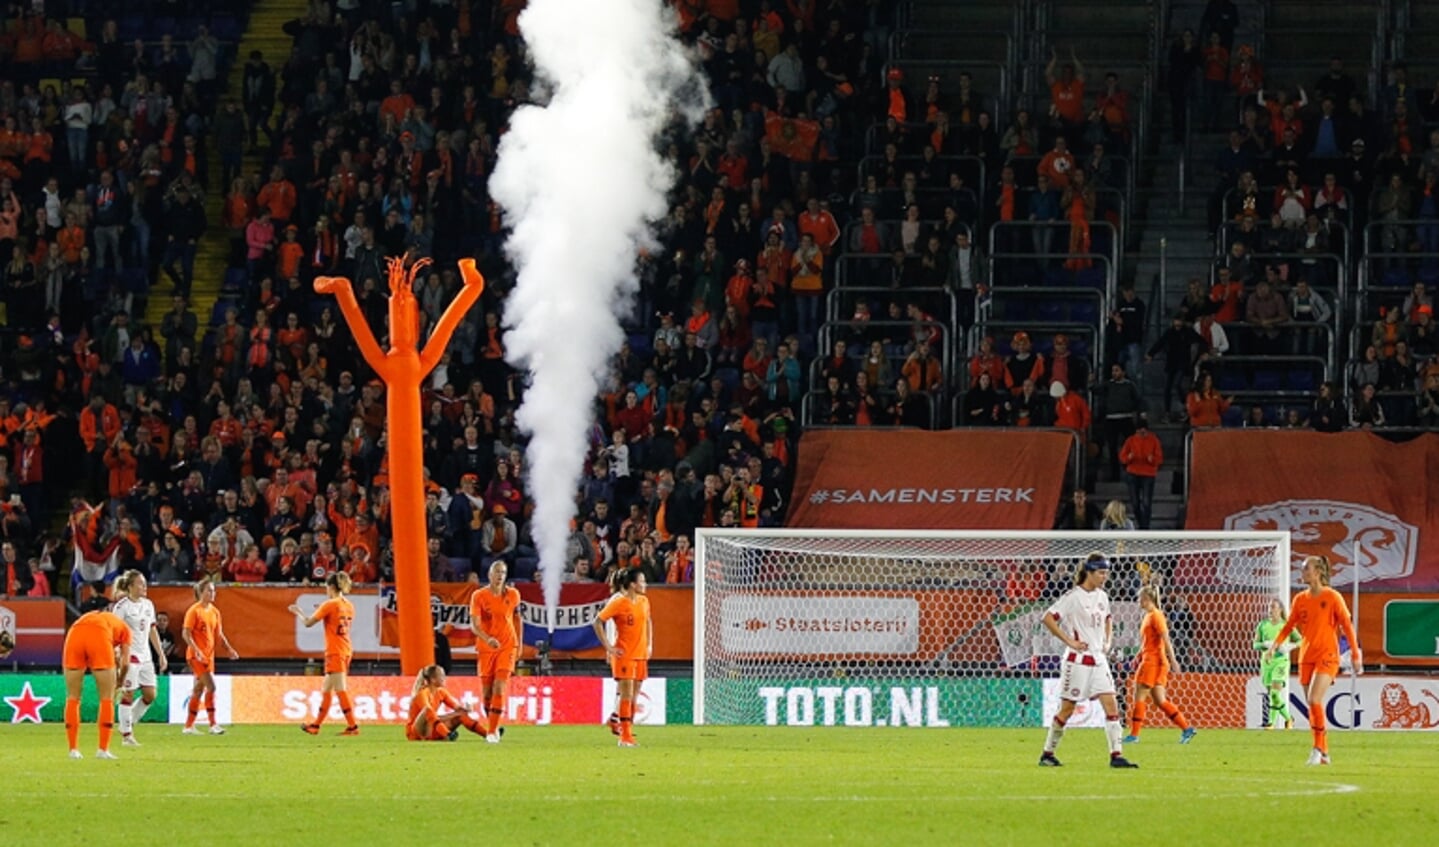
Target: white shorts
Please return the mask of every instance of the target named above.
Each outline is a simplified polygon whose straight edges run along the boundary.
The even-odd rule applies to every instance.
[[[1060,696],[1062,700],[1081,702],[1091,700],[1101,695],[1115,693],[1115,684],[1107,659],[1097,657],[1092,665],[1078,661],[1063,661],[1060,680]]]
[[[153,661],[137,661],[132,656],[122,688],[125,691],[135,691],[143,687],[156,687],[156,676]]]

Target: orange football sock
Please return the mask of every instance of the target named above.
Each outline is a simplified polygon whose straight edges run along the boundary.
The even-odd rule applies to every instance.
[[[338,691],[336,695],[346,722],[347,727],[353,727],[357,725],[353,715],[352,701],[347,691]]]
[[[99,731],[99,750],[108,750],[114,724],[114,704],[113,699],[101,699],[99,705],[98,723]]]
[[[476,734],[483,735],[485,733],[481,725],[480,721],[472,717],[467,713],[462,712],[459,716],[459,723],[468,730]]]
[[[1326,723],[1324,713],[1324,703],[1311,702],[1309,706],[1310,710],[1309,719],[1314,741],[1314,748],[1319,750],[1327,755],[1327,738]]]
[[[204,706],[207,712],[209,724],[213,727],[217,724],[217,717],[215,703],[215,692],[213,690],[206,692]]]
[[[1131,711],[1129,735],[1139,736],[1147,715],[1148,702],[1140,701],[1134,704]]]
[[[634,704],[632,699],[621,699],[619,706],[619,717],[621,728],[621,738],[624,740],[633,740],[633,733],[632,729],[633,719]]]
[[[497,732],[500,723],[503,715],[505,699],[504,695],[495,695],[490,698],[489,705],[489,712],[488,733],[493,734]]]
[[[78,749],[78,739],[80,716],[80,700],[75,698],[66,698],[64,712],[64,720],[69,749],[74,750]]]
[[[193,728],[196,721],[200,703],[193,695],[189,700],[187,706],[187,718],[185,726],[186,729]]]
[[[319,726],[324,722],[327,717],[332,705],[334,693],[327,690],[322,693],[322,697],[318,713],[313,723],[315,726]]]
[[[1170,701],[1166,700],[1160,707],[1167,717],[1176,725],[1183,730],[1190,728],[1190,724],[1179,709]]]

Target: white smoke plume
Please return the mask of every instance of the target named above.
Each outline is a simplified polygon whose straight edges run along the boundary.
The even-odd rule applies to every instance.
[[[516,423],[530,438],[526,458],[528,488],[535,504],[531,533],[538,548],[547,609],[553,627],[575,503],[574,496],[583,468],[594,398],[624,337],[620,323],[638,287],[634,265],[640,249],[654,246],[653,226],[667,214],[666,195],[676,176],[657,148],[657,138],[677,112],[695,121],[705,106],[703,88],[687,50],[674,38],[674,20],[659,0],[533,0],[518,21],[534,65],[537,90],[545,92],[547,103],[517,108],[504,135],[490,188],[513,229],[505,249],[518,269],[518,284],[509,297],[504,318],[508,361],[529,372],[529,383]]]

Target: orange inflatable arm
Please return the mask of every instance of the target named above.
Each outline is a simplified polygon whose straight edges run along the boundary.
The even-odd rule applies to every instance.
[[[335,296],[350,328],[353,338],[369,365],[379,374],[385,371],[386,356],[373,335],[355,296],[349,279],[342,277],[317,277],[313,284],[314,290],[321,294],[331,294]]]
[[[431,372],[439,362],[453,333],[467,313],[483,292],[485,285],[484,277],[478,272],[474,259],[466,258],[458,263],[464,283],[463,288],[447,308],[434,328],[420,357],[420,374],[422,378]]]

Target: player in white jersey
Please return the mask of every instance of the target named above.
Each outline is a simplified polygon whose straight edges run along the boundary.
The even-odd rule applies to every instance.
[[[125,622],[131,633],[129,662],[130,670],[124,681],[119,710],[119,722],[123,744],[127,746],[140,746],[134,737],[133,729],[156,698],[156,675],[152,655],[158,657],[162,674],[168,669],[168,662],[160,642],[153,603],[147,597],[148,586],[145,577],[138,571],[128,570],[115,580],[115,589],[120,598],[113,604],[112,611]],[[136,700],[135,695],[138,690],[140,697]]]
[[[1076,586],[1046,610],[1043,625],[1065,645],[1060,678],[1060,707],[1049,729],[1039,764],[1050,767],[1061,766],[1055,752],[1078,702],[1098,699],[1106,715],[1105,731],[1110,752],[1110,766],[1116,768],[1136,768],[1122,754],[1123,727],[1116,697],[1116,689],[1107,657],[1112,643],[1112,622],[1108,595],[1103,589],[1109,574],[1110,564],[1102,554],[1092,552],[1078,569],[1075,578]]]

